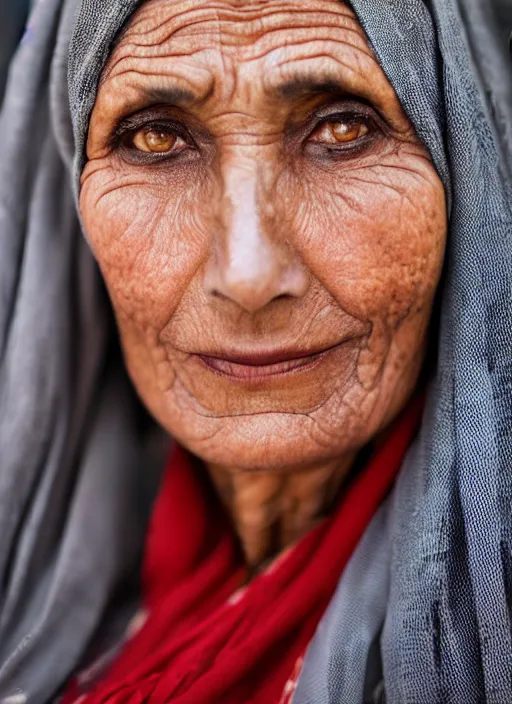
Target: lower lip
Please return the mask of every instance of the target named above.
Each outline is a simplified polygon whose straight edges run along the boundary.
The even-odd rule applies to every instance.
[[[213,357],[198,355],[202,362],[211,370],[217,373],[234,379],[248,382],[253,381],[259,381],[278,376],[309,370],[315,366],[328,354],[339,346],[310,356],[289,360],[267,365],[250,365],[240,364]]]

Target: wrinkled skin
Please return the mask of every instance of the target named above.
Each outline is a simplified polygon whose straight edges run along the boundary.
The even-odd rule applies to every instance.
[[[386,428],[410,398],[421,368],[434,296],[441,272],[446,233],[445,193],[425,147],[421,144],[349,7],[333,0],[203,0],[150,0],[136,13],[113,52],[103,76],[91,121],[80,199],[83,222],[112,298],[129,373],[144,403],[165,429],[205,462],[234,517],[249,563],[257,564],[310,529],[326,510],[358,451]],[[212,368],[199,354],[215,357],[293,348],[296,355],[333,348],[305,367],[250,381]]]

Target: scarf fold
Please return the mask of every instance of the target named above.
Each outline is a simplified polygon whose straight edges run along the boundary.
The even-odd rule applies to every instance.
[[[298,673],[302,657],[332,596],[345,565],[394,480],[420,419],[422,400],[414,399],[407,412],[398,419],[386,440],[345,491],[334,514],[309,533],[246,586],[248,575],[235,535],[213,492],[206,491],[183,450],[177,447],[168,464],[149,526],[143,572],[145,605],[148,615],[143,627],[127,644],[109,673],[80,704],[134,704],[138,702],[188,704],[244,704],[278,704],[285,701]],[[81,694],[73,688],[64,703],[72,704]]]

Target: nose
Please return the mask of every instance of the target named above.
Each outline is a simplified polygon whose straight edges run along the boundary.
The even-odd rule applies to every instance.
[[[308,276],[304,266],[292,249],[279,234],[284,230],[283,223],[278,222],[273,201],[278,195],[270,189],[262,187],[256,168],[240,167],[227,170],[222,179],[222,192],[218,202],[214,227],[215,231],[212,253],[206,269],[204,283],[206,293],[211,296],[220,297],[231,301],[247,312],[254,313],[262,309],[275,299],[283,297],[302,297],[307,290]]]

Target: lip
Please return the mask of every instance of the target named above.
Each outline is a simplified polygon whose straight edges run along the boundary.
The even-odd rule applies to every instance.
[[[222,354],[218,355],[200,354],[195,355],[212,371],[218,374],[246,382],[263,380],[267,378],[309,370],[316,365],[326,356],[354,339],[350,338],[324,348],[313,350],[302,350],[294,349]]]

